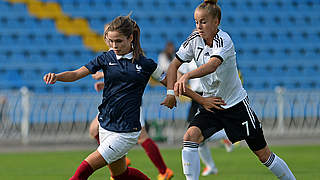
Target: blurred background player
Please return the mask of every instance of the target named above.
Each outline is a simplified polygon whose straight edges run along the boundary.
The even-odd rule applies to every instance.
[[[142,146],[146,153],[149,158],[158,170],[159,174],[158,176],[158,180],[168,180],[172,178],[173,177],[173,173],[171,169],[167,168],[167,167],[163,159],[159,149],[155,142],[150,138],[146,130],[145,125],[145,120],[143,114],[143,110],[141,106],[140,109],[140,115],[141,133],[138,139],[138,144]],[[96,115],[95,119],[92,120],[89,131],[90,136],[96,139],[99,144],[99,133],[98,131],[99,123]],[[104,82],[96,82],[95,85],[95,90],[98,92],[104,89]],[[104,77],[104,76],[103,72],[98,72],[92,76],[94,79],[99,80]],[[128,166],[131,162],[127,157],[126,159],[126,163]]]
[[[128,151],[137,143],[141,130],[141,126],[139,121],[140,113],[140,107],[142,100],[142,95],[151,75],[155,70],[157,65],[154,61],[143,56],[143,54],[140,43],[140,27],[128,16],[119,16],[112,21],[109,25],[105,27],[105,34],[113,50],[101,54],[84,66],[74,71],[68,71],[57,74],[53,73],[46,74],[43,79],[48,84],[53,84],[57,81],[72,82],[82,78],[92,73],[95,73],[101,69],[105,72],[104,80],[105,84],[102,103],[99,107],[99,136],[100,144],[97,150],[90,154],[80,165],[70,180],[85,180],[96,170],[108,164],[112,177],[116,180],[129,179],[139,179],[144,180],[149,178],[138,170],[127,166],[125,161],[125,157]]]
[[[229,140],[224,130],[224,128],[213,135],[204,142],[200,144],[198,150],[200,157],[201,161],[205,164],[205,167],[201,174],[203,176],[207,176],[211,174],[217,174],[218,170],[213,160],[211,153],[210,148],[208,147],[206,142],[217,142],[221,140],[224,145],[227,152],[231,152],[233,150],[233,146],[231,142]],[[180,66],[178,71],[177,78],[178,79],[184,74],[188,72],[190,72],[196,69],[197,67],[195,62],[194,59],[189,63],[185,63]],[[190,89],[202,96],[203,92],[200,81],[200,78],[189,79],[189,85]],[[200,106],[200,104],[195,101],[196,100],[191,99],[191,105],[189,109],[187,120],[189,124],[193,119]]]
[[[201,109],[189,126],[183,138],[182,162],[185,176],[187,180],[195,180],[199,179],[200,169],[200,163],[198,153],[198,148],[199,144],[216,132],[224,128],[230,140],[234,143],[241,140],[245,140],[249,147],[266,167],[277,177],[282,180],[295,180],[295,178],[285,162],[269,149],[264,137],[261,124],[249,104],[247,93],[242,86],[236,65],[236,55],[233,43],[229,35],[225,32],[218,28],[221,20],[221,9],[217,4],[217,0],[206,0],[194,10],[194,17],[196,25],[196,29],[182,45],[176,54],[176,58],[172,61],[169,67],[167,76],[167,88],[169,92],[163,104],[169,108],[173,108],[177,101],[170,91],[174,90],[174,94],[181,95],[187,92],[186,84],[189,79],[201,77],[201,82],[204,92],[204,96],[220,96],[222,99],[216,102],[216,106],[211,109]],[[182,63],[191,61],[195,58],[197,65],[197,69],[183,75],[180,79],[176,80],[176,72]]]
[[[160,69],[164,72],[167,72],[167,70],[169,66],[169,65],[175,56],[175,47],[173,43],[174,42],[168,41],[165,46],[165,48],[158,56],[158,65]]]

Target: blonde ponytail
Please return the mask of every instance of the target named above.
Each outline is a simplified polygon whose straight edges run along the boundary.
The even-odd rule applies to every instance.
[[[199,5],[196,9],[203,9],[207,11],[212,17],[213,18],[218,18],[219,22],[221,21],[221,10],[217,3],[218,0],[204,0],[204,2]]]

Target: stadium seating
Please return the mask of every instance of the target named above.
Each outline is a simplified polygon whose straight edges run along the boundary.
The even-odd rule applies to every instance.
[[[277,86],[282,86],[289,89],[313,89],[320,88],[320,67],[318,63],[320,58],[320,2],[316,0],[224,0],[219,2],[223,12],[222,17],[221,28],[230,34],[234,42],[238,59],[238,66],[242,72],[245,87],[250,90],[272,90]],[[67,92],[94,92],[92,86],[95,81],[89,77],[72,85],[66,84],[57,85],[57,88],[51,88],[41,82],[42,76],[45,72],[51,71],[58,72],[66,69],[74,69],[86,63],[97,54],[90,49],[82,36],[65,34],[58,27],[56,18],[43,18],[48,15],[44,13],[42,18],[37,17],[29,11],[28,5],[21,3],[12,3],[5,1],[0,1],[0,89],[17,89],[23,86],[27,86],[35,92],[54,92],[58,93]],[[126,15],[132,12],[132,18],[136,20],[141,28],[141,41],[143,49],[147,55],[157,61],[157,56],[164,47],[167,41],[173,41],[177,48],[192,31],[194,27],[193,12],[199,1],[189,0],[122,0],[118,1],[106,0],[41,0],[45,3],[51,2],[53,7],[57,9],[61,6],[62,13],[71,18],[82,18],[81,23],[87,22],[92,31],[102,35],[104,25],[118,15]],[[147,88],[148,91],[156,90],[160,88]]]

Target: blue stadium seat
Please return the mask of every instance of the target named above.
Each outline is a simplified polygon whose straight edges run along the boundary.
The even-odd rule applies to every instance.
[[[320,72],[318,62],[320,55],[320,47],[317,43],[320,39],[320,16],[319,12],[320,4],[317,0],[263,0],[259,1],[251,0],[240,1],[234,0],[218,1],[223,11],[221,28],[229,33],[232,38],[237,52],[238,64],[244,76],[246,87],[250,89],[271,90],[278,85],[293,89],[306,88],[304,89],[320,88],[318,77]],[[40,20],[30,16],[25,5],[0,1],[0,75],[7,74],[7,70],[18,72],[13,77],[20,78],[20,82],[16,84],[12,83],[11,88],[16,88],[22,85],[27,85],[37,92],[82,92],[93,91],[90,80],[85,80],[70,86],[62,84],[54,88],[45,85],[39,80],[29,80],[24,77],[38,78],[48,71],[61,71],[67,69],[74,69],[86,63],[97,55],[86,48],[83,44],[81,37],[77,36],[66,37],[57,31],[53,20]],[[166,41],[173,41],[177,47],[186,39],[195,26],[192,13],[199,2],[192,0],[143,0],[131,1],[92,0],[88,1],[74,0],[70,1],[58,0],[43,0],[47,2],[51,1],[60,3],[64,13],[74,17],[86,18],[89,22],[91,28],[102,35],[104,24],[111,21],[115,17],[119,15],[126,15],[133,10],[132,18],[136,20],[140,26],[142,47],[147,55],[157,61],[157,56],[163,49]],[[46,69],[42,67],[49,67],[52,69]],[[23,76],[28,71],[29,75]]]

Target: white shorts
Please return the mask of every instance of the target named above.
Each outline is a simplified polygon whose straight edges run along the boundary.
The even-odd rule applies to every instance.
[[[121,158],[128,153],[129,150],[136,144],[137,144],[138,138],[140,134],[140,131],[137,132],[121,133],[109,131],[104,129],[99,125],[99,136],[100,144],[97,150],[103,157],[107,163],[108,164],[110,164]]]

